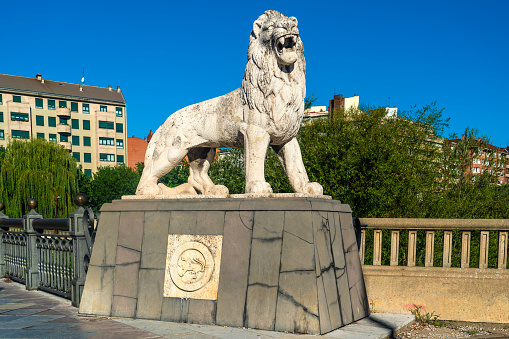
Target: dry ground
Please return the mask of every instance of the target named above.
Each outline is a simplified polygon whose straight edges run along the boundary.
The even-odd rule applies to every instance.
[[[428,324],[422,324],[417,322],[400,332],[396,336],[397,339],[421,338],[437,339],[448,338],[459,338],[496,339],[509,338],[509,324],[481,323],[475,323],[451,321],[452,322],[447,322],[441,327]]]

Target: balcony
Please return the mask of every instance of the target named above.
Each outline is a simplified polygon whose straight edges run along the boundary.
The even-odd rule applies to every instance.
[[[70,135],[71,133],[71,127],[70,125],[60,124],[58,125],[57,126],[57,132],[60,134],[66,135]]]
[[[56,107],[56,114],[60,117],[70,117],[71,115],[70,108],[62,108],[58,107],[57,109]]]
[[[58,142],[58,146],[59,145],[65,146],[63,147],[70,152],[72,150],[72,146],[71,142]]]

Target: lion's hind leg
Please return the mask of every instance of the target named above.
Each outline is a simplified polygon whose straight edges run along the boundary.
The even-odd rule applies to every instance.
[[[219,195],[226,196],[228,193],[228,188],[222,185],[215,185],[208,175],[208,171],[216,153],[216,149],[214,148],[199,147],[190,149],[188,153],[188,157],[190,169],[190,175],[187,182],[204,195]]]
[[[178,149],[165,149],[162,147],[158,149],[149,145],[145,159],[145,166],[136,193],[138,195],[168,195],[191,194],[197,194],[193,187],[187,183],[173,188],[168,187],[161,183],[159,183],[159,179],[178,165],[188,152],[188,150],[184,148]]]

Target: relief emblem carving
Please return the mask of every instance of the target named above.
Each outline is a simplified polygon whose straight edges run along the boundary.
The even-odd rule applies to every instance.
[[[222,236],[198,235],[168,235],[168,243],[164,290],[164,297],[172,297],[217,300],[217,293],[221,253],[222,241]]]

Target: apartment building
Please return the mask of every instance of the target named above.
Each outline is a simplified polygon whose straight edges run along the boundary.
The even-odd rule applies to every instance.
[[[497,184],[501,185],[509,183],[509,151],[507,148],[503,148],[488,144],[481,143],[481,137],[477,141],[479,151],[474,155],[472,155],[472,164],[470,165],[468,170],[474,175],[479,175],[486,171],[497,177]],[[457,144],[466,139],[463,134],[460,138],[455,138],[447,141]]]
[[[107,88],[45,80],[39,73],[33,78],[0,74],[0,146],[6,146],[9,141],[15,138],[21,139],[42,138],[57,143],[67,149],[82,167],[87,175],[91,175],[99,166],[111,166],[118,164],[127,163],[126,120],[126,103],[119,86],[115,89],[109,86]]]

